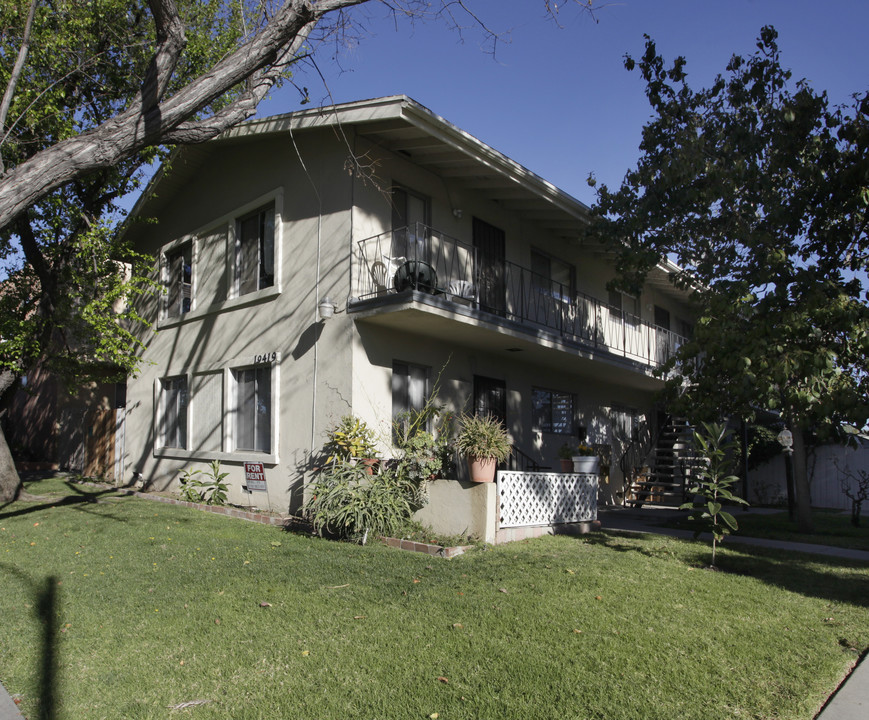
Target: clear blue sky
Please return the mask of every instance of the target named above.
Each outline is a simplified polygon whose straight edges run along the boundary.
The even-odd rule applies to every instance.
[[[484,35],[471,27],[461,37],[441,22],[396,23],[379,3],[372,2],[354,10],[354,17],[364,17],[366,31],[355,46],[337,51],[338,64],[331,59],[337,48],[320,56],[318,63],[327,85],[311,74],[297,77],[298,84],[308,86],[313,104],[348,101],[404,93],[588,204],[595,196],[585,181],[591,171],[606,184],[617,185],[627,169],[636,163],[641,128],[650,115],[639,72],[628,73],[623,66],[624,54],[642,55],[645,32],[651,36],[666,59],[685,55],[691,86],[706,87],[734,53],[750,55],[762,25],[771,24],[778,30],[784,65],[792,70],[795,79],[806,78],[816,90],[827,90],[833,102],[846,102],[852,93],[869,90],[869,1],[860,0],[617,0],[597,2],[596,21],[562,0],[559,26],[545,15],[543,0],[465,0],[491,28],[508,34],[493,58],[483,45]],[[299,109],[299,92],[287,86],[261,105],[260,116]]]

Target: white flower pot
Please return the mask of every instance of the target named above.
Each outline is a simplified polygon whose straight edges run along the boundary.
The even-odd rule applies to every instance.
[[[600,458],[597,456],[573,456],[573,469],[574,473],[599,474],[599,470]]]

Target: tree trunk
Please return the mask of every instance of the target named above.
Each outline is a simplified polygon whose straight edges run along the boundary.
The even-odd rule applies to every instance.
[[[5,503],[16,499],[21,492],[22,488],[21,481],[14,464],[5,436],[5,435],[0,427],[0,503]]]
[[[17,498],[22,488],[21,481],[14,464],[3,429],[0,423],[0,502],[9,502]],[[12,386],[16,378],[15,374],[10,369],[2,369],[0,373],[0,399],[5,399],[6,394]],[[4,413],[0,413],[1,420]]]
[[[813,526],[811,508],[811,500],[807,469],[806,452],[803,431],[797,422],[789,423],[793,438],[793,467],[797,528],[799,533],[813,533]]]

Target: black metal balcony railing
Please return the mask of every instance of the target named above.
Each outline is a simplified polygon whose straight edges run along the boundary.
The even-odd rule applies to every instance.
[[[439,232],[428,226],[418,224],[382,233],[358,242],[358,272],[351,295],[361,301],[414,291],[455,304],[502,317],[535,328],[544,328],[558,333],[566,338],[649,364],[658,365],[668,360],[685,339],[670,331],[644,322],[639,318],[558,282],[504,259],[487,256],[477,248]]]

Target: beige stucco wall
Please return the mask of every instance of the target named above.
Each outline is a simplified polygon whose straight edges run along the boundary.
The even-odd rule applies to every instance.
[[[351,400],[349,373],[351,322],[344,313],[323,324],[317,317],[317,297],[346,298],[349,286],[349,250],[352,180],[342,169],[347,150],[327,133],[318,133],[303,144],[304,169],[287,137],[227,146],[208,157],[191,182],[169,200],[162,197],[158,223],[136,231],[139,249],[155,256],[168,244],[195,238],[193,311],[176,321],[161,320],[153,298],[145,309],[156,330],[142,334],[147,345],[140,375],[130,382],[128,395],[126,481],[136,472],[152,487],[163,488],[175,483],[183,467],[205,468],[211,459],[220,459],[229,476],[231,502],[285,510],[301,501],[299,491],[311,451],[321,445],[326,423],[341,403],[349,409]],[[202,427],[195,391],[213,375],[216,388],[222,385],[228,367],[253,363],[257,355],[273,355],[276,409],[273,431],[273,451],[268,457],[215,450],[215,429]],[[237,298],[228,297],[232,249],[229,238],[236,217],[273,199],[280,217],[276,262],[280,267],[274,287]],[[190,449],[155,451],[154,409],[158,379],[187,373],[193,394],[188,424]],[[247,495],[242,491],[244,460],[265,460],[269,492]],[[223,427],[217,429],[217,443],[227,431],[227,398],[223,395]]]
[[[429,504],[415,513],[414,519],[440,533],[446,535],[464,535],[473,536],[487,543],[494,543],[497,518],[497,489],[495,483],[479,483],[442,479],[429,482]]]

